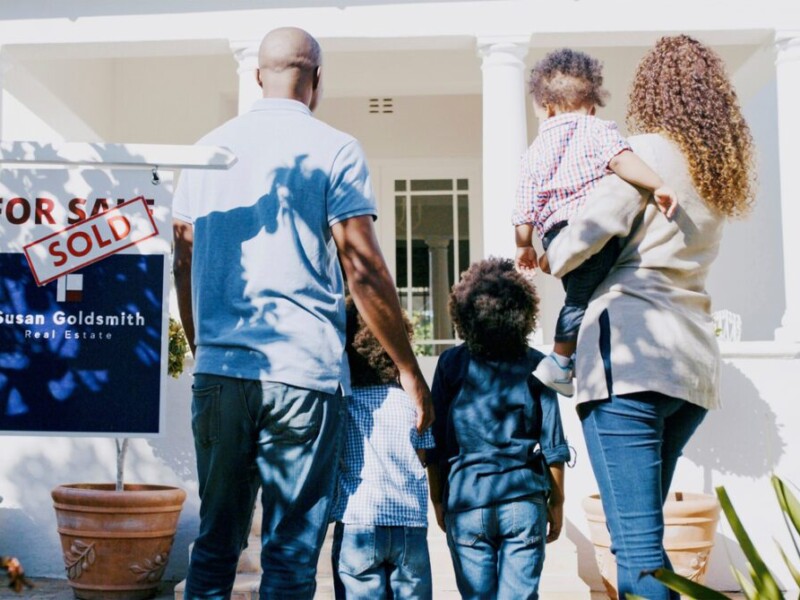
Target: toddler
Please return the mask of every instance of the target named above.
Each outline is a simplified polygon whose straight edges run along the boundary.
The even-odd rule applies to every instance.
[[[594,117],[596,108],[604,106],[607,93],[602,87],[601,62],[583,53],[568,49],[551,52],[531,70],[530,85],[534,110],[540,121],[539,133],[523,157],[513,217],[517,249],[516,264],[518,269],[531,274],[540,265],[532,243],[532,232],[539,236],[546,251],[550,243],[582,206],[590,192],[606,173],[614,173],[632,184],[651,190],[658,207],[670,219],[677,206],[677,199],[673,191],[665,186],[660,177],[632,152],[627,142],[619,133],[615,123]],[[557,321],[553,353],[540,363],[534,375],[543,383],[565,396],[573,396],[573,360],[579,328],[589,299],[616,262],[620,248],[620,238],[614,238],[599,252],[563,278],[566,297]]]
[[[351,370],[352,396],[347,403],[346,436],[338,487],[332,518],[335,522],[333,552],[336,599],[360,599],[386,598],[430,600],[432,596],[431,572],[427,542],[427,482],[424,465],[425,449],[434,447],[430,428],[421,437],[416,430],[417,415],[412,401],[398,384],[399,373],[393,362],[361,318],[352,299],[346,300],[346,350]],[[404,317],[407,332],[411,335],[411,323]]]
[[[450,312],[458,334],[466,343],[444,352],[439,358],[432,387],[436,419],[433,426],[436,449],[430,457],[429,474],[431,497],[438,523],[445,530],[459,590],[463,599],[493,598],[538,599],[538,586],[544,559],[545,543],[559,537],[563,520],[563,464],[569,459],[569,449],[563,435],[557,396],[533,377],[531,371],[545,355],[527,346],[527,337],[535,327],[538,302],[535,290],[509,259],[491,258],[472,265],[453,288],[450,300]]]

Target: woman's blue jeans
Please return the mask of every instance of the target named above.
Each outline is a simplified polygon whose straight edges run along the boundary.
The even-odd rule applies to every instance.
[[[635,594],[651,600],[679,600],[679,595],[671,591],[651,576],[641,576],[642,571],[671,566],[663,547],[664,522],[662,510],[678,460],[684,447],[707,413],[705,409],[682,400],[651,392],[643,392],[580,405],[578,409],[589,456],[599,488],[603,507],[611,537],[611,551],[616,556],[619,598],[624,598],[626,593]]]
[[[341,447],[345,404],[340,394],[333,395],[276,383],[197,374],[193,386],[192,423],[197,459],[200,500],[200,530],[192,551],[185,592],[185,600],[204,599],[222,600],[230,596],[241,551],[245,547],[251,524],[252,510],[258,489],[261,484],[263,516],[261,564],[263,573],[260,589],[260,599],[302,600],[314,598],[317,563],[327,527]]]
[[[460,512],[448,512],[445,517],[447,541],[454,567],[458,589],[463,600],[537,600],[538,588],[544,561],[547,523],[547,502],[544,494],[538,495]]]

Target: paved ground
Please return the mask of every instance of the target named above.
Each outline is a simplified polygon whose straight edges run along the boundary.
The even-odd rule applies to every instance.
[[[18,600],[22,599],[51,600],[73,600],[73,595],[66,580],[62,579],[36,579],[32,580],[36,587],[31,590],[27,590],[17,595],[13,591],[3,588],[0,592],[0,600]],[[174,600],[174,595],[172,591],[177,582],[162,582],[161,592],[155,600]],[[571,600],[568,594],[560,593],[558,594],[542,594],[541,600]],[[458,599],[458,594],[447,592],[443,594],[436,594],[436,600],[454,600]],[[592,600],[604,600],[604,594],[598,593],[592,593]],[[731,600],[745,599],[740,595],[730,595]]]
[[[50,579],[36,578],[32,580],[35,587],[29,590],[27,589],[18,594],[7,588],[3,588],[0,592],[0,600],[9,600],[13,599],[18,600],[24,599],[49,600],[73,600],[74,597],[71,589],[66,579]],[[177,582],[162,582],[161,593],[155,597],[159,600],[174,599],[173,589]]]

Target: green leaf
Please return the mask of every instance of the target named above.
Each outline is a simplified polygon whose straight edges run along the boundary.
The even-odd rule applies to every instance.
[[[796,584],[800,587],[800,572],[789,559],[785,553],[782,547],[776,542],[779,552],[784,561]]]
[[[730,600],[727,596],[664,568],[660,568],[653,571],[644,571],[643,574],[651,575],[661,582],[669,588],[687,597],[705,600]]]
[[[781,508],[789,517],[798,533],[800,534],[800,503],[791,491],[778,476],[773,475],[771,479],[777,495]]]
[[[774,488],[780,505],[783,512],[784,519],[788,518],[792,523],[797,533],[800,534],[800,503],[791,491],[785,485],[781,479],[774,475],[771,479]],[[800,549],[787,521],[787,529],[789,529],[789,534],[798,556],[800,556]]]
[[[750,564],[754,585],[762,600],[781,599],[782,597],[779,587],[771,573],[757,551],[741,522],[730,500],[724,487],[717,487],[716,492],[722,508],[742,551]]]
[[[739,571],[733,567],[731,567],[731,571],[739,584],[744,594],[748,600],[757,600],[759,597],[755,588],[749,580]]]

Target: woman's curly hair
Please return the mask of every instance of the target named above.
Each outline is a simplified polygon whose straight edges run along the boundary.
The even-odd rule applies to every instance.
[[[395,364],[369,329],[358,311],[352,297],[347,296],[345,305],[346,315],[346,351],[351,373],[351,381],[353,386],[362,387],[392,383],[397,383],[399,378],[399,372]],[[403,323],[410,340],[414,329],[407,316],[403,312]]]
[[[529,80],[529,90],[537,104],[542,107],[551,106],[564,111],[579,109],[583,107],[604,106],[608,93],[603,87],[602,62],[582,52],[565,48],[549,53],[532,68]]]
[[[737,96],[727,75],[722,59],[711,49],[687,35],[662,37],[639,63],[630,92],[627,120],[630,131],[640,133],[661,133],[677,143],[686,157],[693,182],[701,198],[728,217],[744,216],[749,210],[755,198],[754,159],[753,142],[749,128],[741,112]]]
[[[509,360],[524,355],[528,347],[527,337],[536,328],[539,300],[534,287],[515,268],[512,260],[492,257],[473,264],[463,273],[460,281],[453,287],[449,302],[449,310],[457,332],[472,353],[483,358],[499,360]]]

